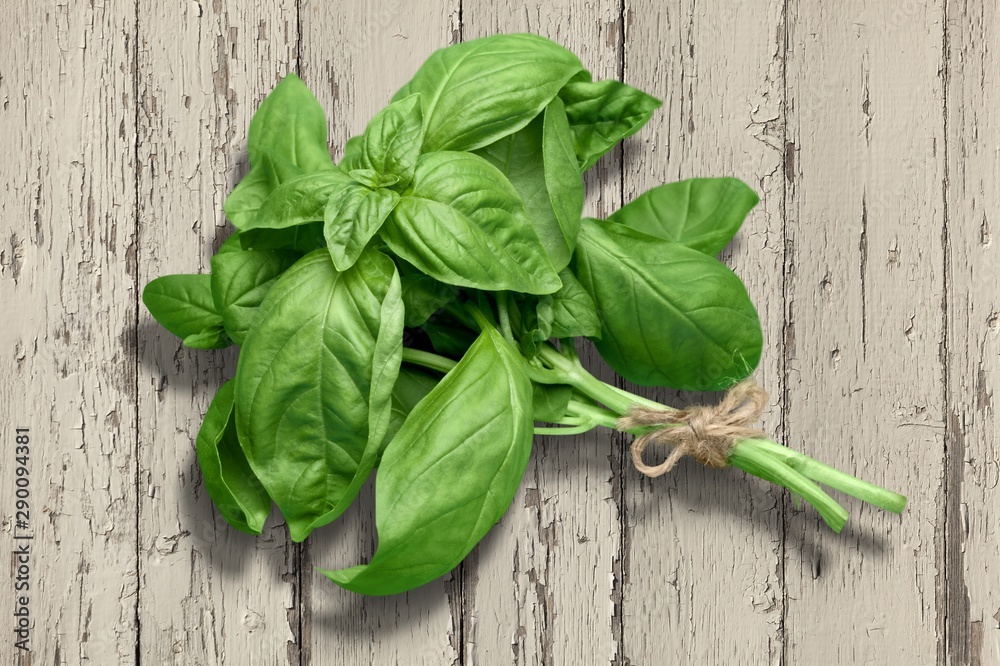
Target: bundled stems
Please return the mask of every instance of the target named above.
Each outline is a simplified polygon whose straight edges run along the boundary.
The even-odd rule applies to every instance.
[[[847,512],[821,488],[821,484],[885,510],[897,513],[903,512],[907,499],[903,496],[840,471],[768,439],[753,437],[736,441],[729,452],[727,461],[728,465],[785,488],[810,503],[831,529],[840,533],[848,518]],[[525,369],[531,379],[538,384],[567,385],[575,390],[567,405],[565,415],[550,427],[536,427],[535,432],[541,435],[576,435],[600,426],[621,430],[639,437],[662,426],[622,427],[620,421],[636,405],[669,413],[672,408],[641,396],[635,395],[601,381],[588,372],[580,363],[572,340],[561,340],[559,350],[550,343],[542,343],[534,360],[525,359]],[[456,365],[455,361],[429,352],[404,348],[403,361],[441,372],[446,372]],[[472,312],[478,323],[486,323],[482,313]]]

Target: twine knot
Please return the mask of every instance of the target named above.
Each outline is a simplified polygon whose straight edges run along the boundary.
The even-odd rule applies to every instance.
[[[768,395],[754,380],[748,379],[730,388],[719,405],[697,405],[678,410],[653,408],[632,404],[627,415],[618,420],[618,428],[624,430],[651,427],[655,429],[636,438],[631,447],[632,460],[637,470],[650,477],[658,477],[672,470],[682,457],[688,456],[709,467],[720,468],[728,466],[728,455],[739,440],[763,436],[763,432],[750,426],[759,421],[768,400]],[[668,444],[674,448],[663,462],[655,466],[646,465],[642,457],[645,450],[650,444]]]

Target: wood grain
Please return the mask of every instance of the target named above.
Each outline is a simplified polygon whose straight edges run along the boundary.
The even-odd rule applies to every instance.
[[[334,569],[368,562],[375,550],[376,532],[374,525],[372,486],[370,482],[357,501],[339,520],[310,537],[303,555],[303,641],[306,663],[380,664],[409,663],[446,664],[460,662],[461,638],[461,584],[454,577],[446,577],[404,595],[389,597],[362,597],[339,588],[316,571],[316,567]],[[368,121],[415,72],[432,51],[458,40],[458,2],[403,4],[381,0],[355,6],[344,3],[303,2],[301,10],[302,40],[302,75],[330,116],[333,153],[338,159],[348,138],[363,131]]]
[[[994,237],[1000,127],[996,90],[1000,13],[989,3],[976,0],[822,4],[797,0],[754,3],[595,0],[363,3],[110,0],[104,3],[5,3],[8,47],[0,52],[0,298],[8,318],[0,329],[0,497],[4,546],[13,548],[14,427],[32,432],[33,653],[16,652],[11,613],[0,615],[0,656],[16,663],[276,664],[903,663],[993,664],[1000,661],[999,425],[993,397],[1000,378],[1000,257]],[[235,352],[190,351],[152,321],[138,302],[141,285],[163,273],[207,271],[209,255],[229,232],[221,204],[246,167],[245,134],[252,112],[284,73],[298,71],[328,111],[334,156],[434,49],[464,39],[524,29],[566,43],[598,77],[620,78],[665,100],[648,128],[588,174],[588,214],[605,215],[653,184],[699,175],[734,175],[749,182],[763,199],[723,258],[744,279],[760,312],[767,345],[757,378],[773,396],[764,427],[790,446],[911,497],[901,518],[845,500],[852,519],[841,536],[827,530],[813,510],[752,478],[684,465],[666,478],[644,481],[625,462],[623,438],[603,430],[572,438],[539,438],[525,481],[506,517],[454,574],[399,598],[364,598],[345,593],[314,571],[367,561],[375,547],[371,486],[345,517],[295,546],[277,512],[257,540],[224,525],[204,490],[193,453],[197,428],[216,387],[235,372]],[[648,392],[675,405],[715,397]],[[615,379],[588,346],[588,366],[607,381]]]
[[[947,638],[947,656],[951,664],[1000,664],[1000,539],[996,522],[1000,513],[1000,426],[993,393],[1000,384],[1000,295],[996,286],[1000,270],[1000,247],[993,235],[998,234],[996,212],[1000,197],[996,184],[1000,166],[996,149],[1000,136],[998,45],[1000,38],[1000,14],[992,3],[949,1],[947,21],[947,125],[946,220],[948,329],[946,338],[947,444],[945,549],[947,618],[943,629]]]
[[[218,385],[235,374],[235,348],[220,352],[188,349],[154,322],[143,307],[139,319],[140,552],[141,588],[139,598],[142,662],[154,664],[299,664],[299,614],[296,571],[297,548],[290,543],[282,520],[269,520],[258,539],[231,529],[214,509],[201,480],[193,447],[202,417]],[[294,2],[233,7],[220,3],[163,3],[139,2],[139,51],[137,81],[140,97],[139,140],[139,284],[164,274],[206,272],[212,252],[232,230],[221,211],[225,197],[246,169],[245,140],[248,123],[261,98],[295,65],[296,19]]]
[[[641,2],[628,3],[625,80],[666,102],[641,139],[625,145],[625,201],[660,183],[702,176],[736,176],[750,185],[762,199],[722,258],[743,279],[758,310],[764,334],[764,352],[755,379],[772,395],[763,428],[777,438],[781,432],[784,258],[783,207],[785,181],[783,3],[675,2]],[[635,664],[688,661],[695,663],[780,663],[783,598],[781,571],[782,538],[780,492],[754,478],[728,470],[709,470],[687,461],[669,475],[648,480],[629,468],[624,472],[630,573],[624,592],[625,654]],[[676,406],[719,399],[714,395],[688,395],[644,389],[651,397]],[[666,454],[647,452],[649,460]]]
[[[464,567],[465,664],[576,664],[620,661],[619,580],[622,552],[619,528],[621,439],[602,428],[577,437],[537,437],[526,475],[507,514],[473,553]],[[623,35],[619,2],[564,0],[553,2],[466,3],[463,7],[463,40],[499,33],[532,32],[553,39],[576,53],[595,79],[621,78]],[[620,155],[614,150],[587,176],[587,215],[606,216],[620,206]],[[581,359],[587,369],[607,382],[616,378],[589,344],[581,344]]]
[[[0,53],[0,129],[2,197],[0,201],[0,297],[6,317],[0,331],[0,421],[3,425],[0,491],[4,508],[4,551],[30,543],[30,589],[15,593],[28,596],[33,623],[29,653],[14,648],[14,576],[4,577],[0,648],[6,663],[114,663],[133,660],[137,649],[136,602],[135,310],[134,133],[136,107],[133,92],[134,11],[132,3],[110,1],[100,8],[84,4],[7,3],[4,49]],[[15,428],[30,429],[29,529],[15,529]],[[34,533],[31,541],[14,541],[13,534]]]
[[[938,652],[937,617],[944,609],[934,587],[941,576],[938,526],[943,506],[944,392],[941,344],[944,335],[943,250],[944,107],[941,3],[914,3],[901,8],[879,3],[850,2],[830,12],[811,2],[789,3],[787,69],[788,139],[795,147],[786,205],[787,255],[787,426],[789,445],[848,472],[907,494],[910,501],[902,518],[846,500],[852,519],[839,537],[824,527],[812,510],[799,511],[790,503],[787,510],[785,653],[786,663],[930,663]]]

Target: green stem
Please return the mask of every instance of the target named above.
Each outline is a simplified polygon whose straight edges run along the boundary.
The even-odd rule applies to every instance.
[[[404,347],[402,354],[402,360],[404,362],[434,370],[444,373],[448,372],[457,365],[456,361],[430,352]]]
[[[819,487],[817,482],[883,509],[900,514],[906,505],[906,497],[889,490],[856,478],[770,440],[762,439],[748,439],[737,442],[730,454],[728,461],[730,465],[788,489],[813,505],[831,528],[839,532],[847,520],[847,512]],[[667,410],[671,408],[602,382],[583,369],[579,362],[568,358],[548,345],[543,345],[538,355],[552,368],[553,376],[562,373],[563,381],[584,395],[604,405],[617,415],[625,415],[634,403],[657,409]]]
[[[503,335],[511,345],[516,347],[515,339],[512,330],[509,309],[509,297],[507,292],[497,292],[496,297],[500,328]]]
[[[899,514],[906,508],[906,497],[857,478],[772,441],[762,439],[742,440],[738,447],[755,449],[781,460],[784,464],[810,479],[888,511]]]

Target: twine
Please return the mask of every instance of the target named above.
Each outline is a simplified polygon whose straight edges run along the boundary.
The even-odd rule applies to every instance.
[[[652,426],[657,429],[636,438],[631,447],[631,454],[634,465],[638,471],[650,477],[658,477],[672,470],[682,457],[688,456],[708,467],[722,468],[727,466],[729,454],[739,440],[764,436],[763,432],[750,426],[759,421],[768,400],[768,394],[750,378],[731,388],[718,405],[697,405],[678,410],[658,409],[632,404],[627,415],[618,420],[618,429],[627,430]],[[674,447],[668,457],[659,465],[647,466],[642,457],[645,449],[652,444],[666,444]]]

